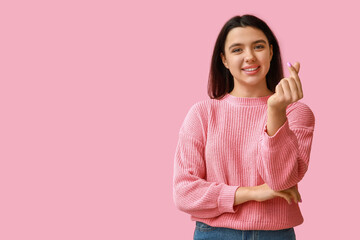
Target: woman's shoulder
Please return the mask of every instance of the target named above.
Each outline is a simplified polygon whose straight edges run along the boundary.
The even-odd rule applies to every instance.
[[[210,98],[205,100],[201,100],[197,101],[191,105],[190,106],[188,111],[182,124],[180,129],[180,133],[190,136],[200,141],[200,142],[204,142],[206,137],[207,127],[208,118],[209,110],[211,107],[212,102]]]
[[[195,102],[190,106],[189,111],[190,112],[195,113],[202,115],[206,115],[208,114],[210,109],[214,107],[219,100],[215,99],[212,99],[208,98],[210,99],[205,99],[199,100]]]
[[[204,119],[207,119],[208,111],[209,107],[211,103],[208,99],[204,100],[200,100],[195,102],[189,107],[185,120],[190,121],[191,119],[192,123],[194,121],[204,121]]]

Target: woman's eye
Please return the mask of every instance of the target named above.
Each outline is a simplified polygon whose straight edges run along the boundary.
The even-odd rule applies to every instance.
[[[257,45],[256,48],[261,49],[265,47],[262,45]]]
[[[242,50],[238,48],[239,49],[235,49],[231,52],[240,52]]]

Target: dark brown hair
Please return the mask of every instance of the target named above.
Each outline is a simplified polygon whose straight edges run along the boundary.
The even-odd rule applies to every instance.
[[[234,80],[232,75],[229,70],[223,64],[220,53],[226,54],[224,47],[226,38],[231,29],[238,27],[244,27],[248,26],[256,28],[262,31],[267,38],[270,45],[273,45],[273,56],[270,63],[270,68],[266,76],[267,88],[273,92],[275,92],[275,87],[283,77],[283,69],[280,51],[277,39],[266,23],[262,20],[252,15],[235,16],[226,22],[219,34],[216,41],[212,57],[208,83],[208,95],[212,98],[221,99],[226,93],[230,93],[234,87]]]

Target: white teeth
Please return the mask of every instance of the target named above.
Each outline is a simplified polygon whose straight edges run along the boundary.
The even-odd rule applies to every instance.
[[[253,71],[259,68],[259,67],[255,68],[252,68],[244,69],[244,71]]]

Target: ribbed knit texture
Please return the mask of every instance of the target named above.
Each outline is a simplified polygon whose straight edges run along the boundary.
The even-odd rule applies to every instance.
[[[285,199],[278,197],[263,202],[249,201],[233,207],[236,189],[241,186],[247,187],[260,185],[266,182],[273,190],[280,191],[296,185],[304,176],[308,168],[315,121],[314,114],[308,106],[300,101],[291,104],[286,108],[287,120],[272,137],[267,134],[267,101],[270,96],[251,98],[236,97],[228,94],[221,99],[209,99],[197,102],[190,108],[180,129],[178,143],[176,149],[174,163],[173,194],[175,204],[180,210],[190,214],[192,220],[200,221],[212,226],[246,230],[276,230],[288,228],[300,225],[304,220],[298,205],[294,201],[290,206]]]

